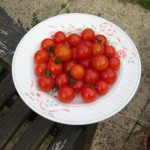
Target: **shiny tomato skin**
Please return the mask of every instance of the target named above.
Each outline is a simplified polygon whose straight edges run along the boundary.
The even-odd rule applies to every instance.
[[[71,75],[76,79],[81,79],[84,75],[85,71],[83,66],[79,64],[75,64],[72,68],[71,66],[71,70],[69,71],[71,71]]]
[[[63,69],[63,67],[62,63],[58,63],[56,62],[56,58],[54,57],[50,59],[48,64],[47,67],[48,71],[50,71],[50,73],[54,74],[52,75],[57,75],[61,73]]]
[[[105,49],[105,53],[109,58],[115,56],[116,55],[116,51],[114,47],[110,46],[106,46]]]
[[[97,96],[97,91],[96,90],[89,87],[83,87],[81,91],[81,94],[83,101],[89,103],[95,101],[95,100]]]
[[[92,68],[86,68],[85,71],[85,75],[84,73],[83,79],[86,84],[95,84],[99,79],[99,72]]]
[[[109,66],[108,68],[100,72],[100,79],[104,80],[108,83],[111,84],[115,82],[117,78],[116,72],[111,68]]]
[[[63,66],[63,71],[67,73],[70,72],[71,67],[72,67],[76,64],[78,63],[74,60],[69,60],[69,61],[64,63]]]
[[[71,85],[76,92],[80,92],[83,87],[84,87],[84,83],[83,80],[77,79],[76,78],[75,83],[71,84]]]
[[[41,44],[42,49],[47,50],[48,50],[52,47],[54,47],[54,43],[55,44],[53,39],[47,38],[43,40]]]
[[[65,43],[67,38],[65,33],[61,31],[59,31],[55,33],[53,37],[53,39],[56,44],[61,43]]]
[[[87,59],[91,56],[92,50],[88,47],[85,45],[79,45],[76,50],[76,54],[78,59]]]
[[[87,28],[83,30],[81,34],[81,39],[85,41],[92,41],[94,39],[95,35],[94,31],[92,29],[88,28]]]
[[[120,59],[117,57],[111,57],[109,60],[109,66],[115,70],[118,70],[120,67]]]
[[[104,46],[101,44],[96,42],[92,44],[92,56],[100,55],[104,53]]]
[[[48,52],[49,51],[43,50],[40,50],[36,51],[34,55],[34,59],[35,63],[36,63],[39,64],[37,63],[48,62],[50,57],[50,56]]]
[[[101,95],[102,95],[106,94],[109,90],[109,84],[104,80],[101,80],[97,81],[95,85],[97,92]]]
[[[81,37],[77,34],[70,34],[67,38],[67,43],[71,46],[78,46],[81,42]]]
[[[60,87],[63,86],[70,84],[69,83],[69,78],[67,74],[66,73],[62,73],[57,75],[56,74],[55,80],[55,84]]]
[[[59,89],[58,94],[58,99],[62,102],[67,103],[71,102],[74,98],[75,96],[75,92],[73,88],[69,86],[63,86]]]
[[[107,44],[107,38],[103,35],[96,35],[95,37],[95,41],[104,45],[105,47]]]
[[[45,71],[46,73],[47,67],[47,63],[43,62],[44,63],[40,63],[36,65],[35,70],[36,75],[39,76],[44,75]]]
[[[92,58],[92,64],[93,68],[94,68],[99,71],[101,71],[107,68],[108,66],[108,59],[103,55],[98,55]]]
[[[60,58],[63,62],[69,61],[70,60],[72,56],[72,52],[70,48],[68,46],[62,45],[63,46],[59,46],[56,50],[55,48],[55,54],[56,58]]]
[[[90,66],[92,66],[90,57],[89,59],[85,59],[81,60],[83,59],[79,60],[79,62],[84,68],[92,67]]]
[[[77,47],[72,47],[70,48],[72,52],[72,59],[77,60],[78,58],[77,59],[77,55],[76,51]]]
[[[90,48],[91,50],[92,48],[92,42],[90,41],[81,41],[81,45],[82,44]]]
[[[41,76],[38,81],[38,87],[43,91],[47,92],[51,90],[53,88],[54,84],[54,79],[51,77]]]

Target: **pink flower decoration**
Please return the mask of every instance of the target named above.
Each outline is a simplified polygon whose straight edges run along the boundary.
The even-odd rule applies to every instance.
[[[117,56],[120,58],[126,59],[127,58],[127,54],[125,50],[123,49],[122,49],[117,52]]]

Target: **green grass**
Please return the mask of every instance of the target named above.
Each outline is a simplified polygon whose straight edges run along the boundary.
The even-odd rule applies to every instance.
[[[136,4],[136,3],[140,5],[149,10],[150,10],[150,0],[118,0],[125,3],[131,2],[130,3]]]

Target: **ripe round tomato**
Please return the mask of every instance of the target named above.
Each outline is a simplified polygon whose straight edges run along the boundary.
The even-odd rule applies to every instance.
[[[92,56],[100,55],[104,53],[104,46],[102,44],[98,43],[96,43],[96,42],[92,44]]]
[[[100,79],[104,80],[108,83],[111,84],[115,82],[117,78],[116,72],[111,68],[109,66],[108,68],[100,72]]]
[[[96,35],[95,37],[95,41],[97,41],[99,43],[103,44],[105,47],[107,44],[107,40],[105,36],[103,35]]]
[[[115,57],[111,57],[109,60],[109,66],[114,69],[117,70],[120,68],[120,62],[119,58]]]
[[[114,47],[110,46],[106,46],[105,48],[105,52],[106,54],[109,58],[115,56],[116,55],[116,51]]]
[[[59,86],[59,87],[64,86],[69,84],[69,78],[67,74],[66,73],[62,73],[57,75],[56,74],[55,80],[55,84]]]
[[[86,59],[90,57],[91,53],[92,52],[90,48],[84,45],[79,45],[76,50],[76,52],[77,58],[82,59]]]
[[[45,71],[46,73],[47,67],[47,63],[43,62],[44,63],[40,63],[36,65],[35,70],[36,75],[39,76],[44,75]]]
[[[73,83],[71,80],[71,85],[76,92],[80,92],[84,85],[84,82],[82,80],[78,79],[74,79]]]
[[[55,33],[53,37],[54,41],[56,44],[61,43],[65,43],[67,38],[66,39],[66,34],[63,32],[61,31],[59,31]]]
[[[47,92],[51,90],[53,88],[54,84],[54,79],[51,77],[41,76],[38,81],[38,85],[41,90]]]
[[[68,46],[62,45],[63,46],[59,46],[56,50],[55,48],[55,55],[58,59],[59,58],[64,62],[69,61],[70,60],[72,56],[72,52],[70,48]]]
[[[83,87],[81,91],[81,95],[84,101],[88,103],[91,102],[92,102],[96,99],[97,95],[97,91],[96,90],[89,87]]]
[[[81,39],[85,41],[92,41],[94,39],[95,35],[94,31],[92,29],[88,28],[87,28],[83,30],[81,34]]]
[[[95,69],[91,68],[86,68],[85,71],[85,75],[84,73],[83,79],[86,84],[95,84],[99,79],[99,74]]]
[[[71,46],[78,46],[81,42],[81,37],[79,35],[75,34],[70,34],[67,38],[67,43]]]
[[[83,60],[85,59],[81,60],[83,59],[79,60],[79,62],[84,68],[91,67],[92,63],[91,65],[91,59],[89,59],[91,58],[87,59]]]
[[[39,50],[35,52],[37,53],[34,54],[34,59],[35,63],[37,63],[48,62],[49,58],[50,58],[50,56],[48,52],[48,51],[43,50]]]
[[[57,75],[61,73],[63,68],[63,66],[61,62],[58,62],[60,61],[56,58],[54,57],[50,59],[48,64],[47,67],[48,71],[50,71],[50,73],[54,74],[52,75]]]
[[[77,62],[74,60],[69,60],[69,61],[64,63],[63,67],[63,71],[67,73],[70,72],[71,67],[75,65]]]
[[[76,79],[81,79],[84,75],[84,71],[85,73],[84,68],[83,66],[79,64],[75,64],[72,68],[71,66],[71,75]]]
[[[104,80],[101,80],[97,81],[95,85],[96,87],[97,92],[101,95],[102,95],[106,94],[109,90],[109,86],[107,82]]]
[[[72,101],[75,96],[75,92],[73,88],[69,86],[63,86],[59,89],[58,93],[58,97],[61,102],[68,103]]]
[[[108,59],[103,55],[98,55],[92,58],[92,64],[95,69],[99,71],[106,69],[108,65]]]
[[[41,44],[42,49],[49,50],[53,50],[54,46],[54,40],[49,38],[47,38],[43,40]]]

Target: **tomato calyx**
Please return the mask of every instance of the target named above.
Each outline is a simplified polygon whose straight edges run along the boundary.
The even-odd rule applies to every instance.
[[[70,78],[70,84],[72,85],[76,83],[76,79],[74,78]]]
[[[60,64],[62,62],[60,58],[58,57],[59,58],[55,58],[54,63],[56,64]]]
[[[44,75],[46,76],[44,77],[50,77],[51,75],[51,74],[49,71],[45,71]]]
[[[55,92],[57,92],[59,90],[59,86],[58,85],[54,85],[53,89],[51,89]]]
[[[97,42],[100,43],[102,42],[102,40],[96,39]]]
[[[106,53],[103,54],[109,61],[110,57],[107,53]]]
[[[53,51],[55,46],[53,45],[52,45],[46,50],[51,51]]]

